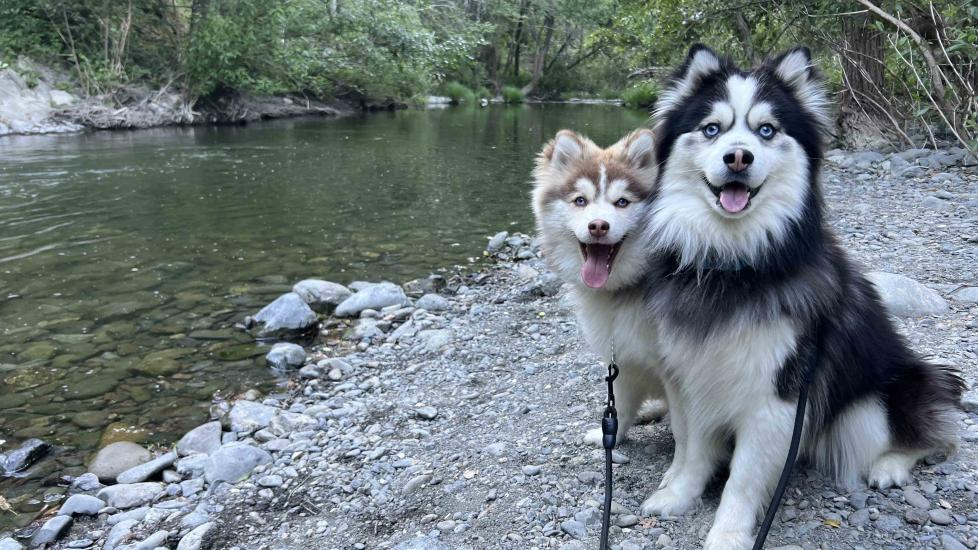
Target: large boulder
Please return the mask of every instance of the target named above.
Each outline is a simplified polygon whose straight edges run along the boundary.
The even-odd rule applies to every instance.
[[[103,482],[114,482],[117,476],[123,472],[151,460],[152,456],[150,452],[138,444],[125,441],[120,441],[107,445],[99,450],[89,464],[88,470],[99,478]]]
[[[291,292],[281,296],[266,306],[255,315],[254,320],[261,325],[259,334],[262,336],[283,335],[305,331],[316,324],[318,319],[315,313],[297,293]]]
[[[315,279],[306,279],[298,283],[293,286],[293,292],[298,295],[307,304],[314,310],[320,313],[330,313],[341,303],[352,294],[350,290],[344,286],[337,283]]]
[[[351,317],[356,316],[365,309],[372,309],[379,310],[390,305],[403,305],[408,303],[408,298],[401,287],[389,282],[382,282],[368,285],[346,299],[336,308],[335,315],[339,317]]]
[[[212,484],[219,481],[234,483],[246,479],[257,466],[271,462],[272,458],[268,452],[260,448],[243,443],[233,443],[224,446],[210,456],[204,472],[204,476],[208,483]]]
[[[947,302],[938,292],[902,275],[883,272],[872,272],[867,274],[867,278],[874,284],[879,291],[886,307],[892,314],[902,317],[911,317],[929,315],[939,315],[947,312],[949,307]]]
[[[277,408],[246,400],[240,400],[235,403],[230,412],[230,427],[233,432],[249,432],[267,427],[273,417],[279,410]]]

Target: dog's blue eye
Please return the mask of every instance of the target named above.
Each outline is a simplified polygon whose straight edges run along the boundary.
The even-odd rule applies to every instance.
[[[583,207],[587,205],[587,200],[582,196],[578,196],[574,201],[575,206]]]
[[[624,198],[620,198],[615,202],[615,206],[619,208],[624,208],[630,205],[630,201]]]
[[[776,129],[770,124],[762,124],[758,129],[758,135],[764,139],[769,139],[773,138],[776,133]]]
[[[705,137],[710,138],[716,137],[720,132],[720,127],[717,123],[712,123],[705,126],[702,131]]]

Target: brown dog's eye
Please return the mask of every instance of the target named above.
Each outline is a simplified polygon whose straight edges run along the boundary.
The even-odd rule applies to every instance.
[[[574,200],[574,204],[579,207],[583,207],[587,205],[587,201],[583,196],[579,196]]]
[[[620,198],[614,203],[616,207],[620,208],[624,208],[630,205],[630,201],[624,198]]]

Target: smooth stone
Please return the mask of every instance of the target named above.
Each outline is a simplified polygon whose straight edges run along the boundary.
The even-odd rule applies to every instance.
[[[904,497],[907,503],[916,508],[923,510],[928,510],[930,507],[930,503],[925,497],[915,490],[911,488],[904,489]]]
[[[631,527],[635,525],[640,521],[639,517],[633,514],[626,514],[618,517],[615,522],[616,525],[623,528]]]
[[[260,448],[243,443],[233,443],[223,447],[211,455],[205,468],[204,476],[207,481],[212,484],[218,481],[225,481],[233,483],[247,478],[257,466],[271,462],[272,458],[268,452]]]
[[[152,502],[156,496],[164,491],[164,487],[161,483],[153,482],[143,482],[141,483],[125,484],[106,487],[101,490],[97,493],[98,498],[102,499],[110,506],[120,509],[125,509],[137,507]]]
[[[953,536],[948,534],[943,534],[940,539],[942,546],[945,550],[969,550],[966,546]]]
[[[509,235],[508,231],[501,231],[492,236],[489,240],[487,247],[487,251],[491,253],[499,251],[504,245],[506,240]]]
[[[16,540],[10,537],[0,539],[0,550],[23,550],[23,546]]]
[[[207,534],[214,525],[213,521],[198,526],[189,532],[181,539],[176,548],[176,550],[199,550],[201,547],[204,539]]]
[[[948,511],[941,508],[929,510],[928,515],[932,523],[943,526],[952,524],[953,519]]]
[[[276,343],[266,355],[266,360],[271,367],[283,370],[301,366],[306,359],[306,353],[303,347],[292,343]]]
[[[947,201],[934,196],[928,196],[920,201],[921,206],[930,210],[939,211],[947,210],[952,205]]]
[[[964,287],[955,291],[950,294],[951,298],[958,302],[968,304],[978,304],[978,287]]]
[[[70,493],[88,492],[97,491],[103,487],[98,478],[95,474],[88,472],[76,477],[71,483],[69,490]]]
[[[949,307],[947,302],[938,292],[902,275],[883,272],[872,272],[867,274],[867,278],[874,284],[879,291],[887,308],[892,314],[902,317],[909,317],[927,315],[939,315],[948,311]]]
[[[175,465],[177,473],[186,477],[198,477],[202,476],[209,461],[209,455],[195,454],[183,458],[177,461]]]
[[[119,484],[130,484],[144,481],[157,474],[175,463],[177,456],[176,452],[171,451],[160,456],[152,460],[129,469],[119,474],[116,479]]]
[[[319,427],[319,421],[313,417],[303,414],[284,411],[279,411],[271,420],[268,427],[269,431],[275,435],[280,436],[285,436],[294,432],[313,430]]]
[[[87,515],[96,515],[106,504],[104,501],[96,497],[82,494],[76,494],[69,497],[61,506],[58,512],[59,515],[72,515],[76,514]]]
[[[452,341],[453,334],[450,329],[434,329],[432,330],[423,330],[418,333],[416,338],[423,343],[425,350],[430,353],[434,353],[439,351],[446,346]]]
[[[451,550],[451,547],[434,537],[428,536],[419,536],[402,542],[396,545],[393,550]]]
[[[352,294],[351,290],[340,284],[316,279],[307,279],[295,284],[292,289],[298,296],[314,310],[321,313],[330,313],[338,305]]]
[[[848,516],[847,520],[850,526],[855,527],[866,525],[870,519],[869,508],[863,508],[853,512]]]
[[[239,400],[233,406],[229,414],[231,430],[235,432],[248,432],[267,427],[279,409],[252,401],[244,400]]]
[[[113,514],[107,519],[107,525],[115,525],[121,522],[130,520],[141,521],[146,517],[150,510],[150,507],[143,507],[137,508],[125,512],[121,512]]]
[[[538,465],[527,465],[522,467],[522,473],[527,476],[534,476],[538,475],[541,471],[541,467]]]
[[[72,522],[72,517],[65,515],[57,515],[45,522],[34,534],[31,540],[31,546],[42,546],[52,543],[58,539],[69,526]]]
[[[128,519],[115,524],[109,532],[106,538],[106,541],[103,550],[115,550],[120,543],[128,539],[131,535],[132,528],[138,523],[136,520]]]
[[[262,487],[271,488],[281,487],[284,483],[283,478],[279,475],[272,474],[261,477],[263,478],[258,479],[257,484]]]
[[[378,310],[391,305],[404,305],[408,303],[408,298],[401,287],[389,282],[372,284],[353,294],[338,305],[334,313],[338,317],[356,317],[365,309],[373,309]]]
[[[222,429],[220,421],[212,421],[195,428],[186,433],[178,442],[176,446],[177,453],[181,456],[187,456],[193,454],[201,454],[208,455],[219,449],[221,445],[221,437]]]
[[[134,467],[149,461],[153,458],[150,452],[138,444],[126,441],[119,441],[108,445],[99,450],[89,464],[88,470],[96,475],[102,482],[113,482],[119,474]]]
[[[316,314],[296,292],[290,292],[279,297],[261,310],[254,316],[254,320],[262,325],[259,335],[266,336],[282,333],[299,332],[303,331],[319,322]]]
[[[432,420],[436,418],[438,414],[438,410],[432,406],[424,406],[416,409],[416,413],[418,417],[427,420]]]
[[[153,550],[163,545],[169,537],[169,531],[159,531],[154,533],[142,541],[135,544],[127,545],[126,550]]]
[[[22,471],[28,468],[44,456],[50,450],[51,445],[39,439],[34,438],[23,442],[20,447],[8,453],[3,465],[6,474],[10,474]]]
[[[402,492],[404,495],[408,495],[416,491],[422,486],[430,481],[433,477],[429,474],[421,474],[410,479],[403,487]]]
[[[425,294],[415,302],[415,308],[424,309],[428,311],[437,312],[443,311],[449,309],[450,305],[449,300],[444,297],[437,294]]]
[[[567,520],[562,522],[560,526],[561,530],[576,539],[584,539],[586,535],[586,526],[582,522],[575,520]]]

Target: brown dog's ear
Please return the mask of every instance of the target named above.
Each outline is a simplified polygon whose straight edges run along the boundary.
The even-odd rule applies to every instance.
[[[623,153],[624,159],[630,166],[638,170],[644,170],[654,166],[654,135],[651,130],[642,128],[633,132],[624,139]]]
[[[583,157],[584,151],[584,144],[581,138],[575,132],[568,130],[561,130],[545,149],[543,154],[550,160],[552,167],[559,170],[567,167]]]

